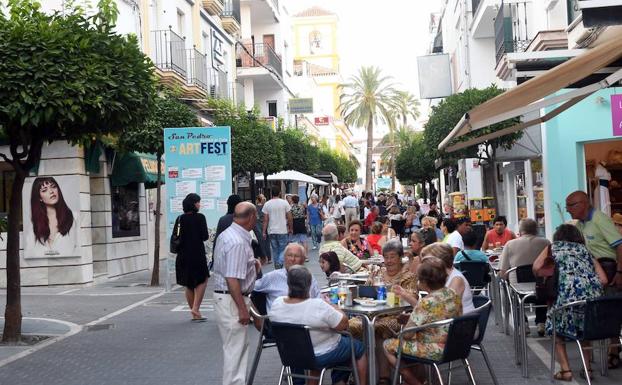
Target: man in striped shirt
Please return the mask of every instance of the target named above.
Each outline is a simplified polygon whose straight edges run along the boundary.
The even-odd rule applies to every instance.
[[[214,277],[215,284],[214,293],[215,309],[219,331],[223,344],[223,356],[224,360],[223,377],[223,385],[244,385],[246,381],[246,374],[248,350],[248,339],[247,330],[250,319],[249,311],[250,303],[249,295],[253,289],[257,273],[261,270],[261,265],[254,257],[251,242],[252,238],[250,232],[255,226],[257,219],[257,212],[255,206],[248,202],[242,202],[236,205],[234,213],[234,220],[231,226],[221,233],[215,246],[214,255]]]

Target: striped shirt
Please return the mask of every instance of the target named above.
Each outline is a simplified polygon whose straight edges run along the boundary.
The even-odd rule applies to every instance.
[[[231,226],[221,233],[215,246],[214,255],[215,260],[214,265],[215,286],[213,290],[222,291],[229,290],[225,278],[235,278],[239,280],[242,293],[249,293],[253,288],[256,277],[255,260],[251,243],[252,237],[250,233],[238,224],[234,222]]]
[[[285,268],[281,268],[270,272],[266,274],[260,279],[255,282],[254,291],[266,293],[267,301],[267,310],[270,311],[273,301],[277,298],[283,296],[288,296],[287,272]],[[309,298],[320,298],[320,290],[315,277],[312,277],[311,285],[309,291]]]

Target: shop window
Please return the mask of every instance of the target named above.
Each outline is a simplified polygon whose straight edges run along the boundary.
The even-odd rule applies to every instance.
[[[125,186],[112,187],[111,199],[112,201],[112,237],[115,238],[135,236],[140,236],[139,198],[138,183],[131,183]]]

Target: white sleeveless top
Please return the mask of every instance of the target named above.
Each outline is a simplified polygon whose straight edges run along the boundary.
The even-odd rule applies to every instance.
[[[472,299],[472,294],[470,286],[467,280],[461,272],[457,269],[453,268],[447,279],[445,287],[448,287],[450,282],[456,277],[457,277],[463,281],[465,289],[462,295],[462,303],[463,315],[471,312],[475,310],[475,308]]]

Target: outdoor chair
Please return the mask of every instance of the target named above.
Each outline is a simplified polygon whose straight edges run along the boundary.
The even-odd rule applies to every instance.
[[[476,384],[467,358],[470,353],[479,321],[479,314],[473,313],[467,315],[451,319],[444,320],[420,326],[412,327],[401,330],[397,337],[399,341],[397,353],[397,361],[394,373],[392,385],[397,385],[399,377],[400,367],[408,367],[419,364],[431,365],[435,370],[440,385],[444,385],[443,379],[438,365],[447,364],[457,360],[461,360],[463,364],[468,377],[472,384]],[[402,354],[402,348],[404,335],[419,332],[426,329],[444,327],[449,327],[446,344],[442,356],[440,360],[432,360],[425,358]],[[451,374],[451,366],[449,370]]]
[[[461,271],[469,283],[471,290],[478,293],[487,286],[491,279],[490,276],[490,267],[489,263],[485,262],[473,261],[462,261],[456,264],[456,268]]]
[[[343,331],[337,331],[326,328],[314,328],[304,325],[275,322],[272,322],[271,325],[276,344],[282,364],[281,374],[277,385],[281,385],[284,377],[287,378],[288,384],[291,385],[293,378],[312,379],[318,380],[321,385],[327,369],[334,369],[353,372],[355,384],[359,385],[359,376],[356,366],[356,361],[354,345],[354,340],[350,333]],[[335,333],[350,337],[351,361],[352,367],[343,367],[339,366],[331,367],[318,367],[310,335],[310,330],[320,330],[328,332]],[[304,374],[292,373],[292,367],[300,370],[304,370]],[[308,372],[312,370],[320,371],[320,376],[313,376]]]
[[[250,310],[250,315],[259,325],[259,336],[257,346],[247,381],[247,385],[252,385],[254,380],[263,349],[275,347],[276,343],[271,332],[271,323],[267,316],[267,301],[266,294],[261,292],[253,291],[251,294],[251,301],[253,305]]]
[[[485,349],[482,343],[486,332],[488,321],[492,306],[492,303],[488,297],[480,295],[473,296],[473,303],[476,308],[475,312],[479,315],[479,321],[477,333],[472,344],[472,349],[481,352],[489,372],[493,381],[494,385],[498,385],[497,378],[492,367]]]
[[[550,370],[552,383],[554,381],[555,361],[555,340],[557,335],[577,344],[583,368],[588,385],[592,385],[586,362],[581,342],[588,341],[596,341],[603,340],[601,347],[601,374],[606,376],[607,370],[607,363],[608,343],[611,338],[617,338],[622,345],[622,339],[620,336],[620,332],[622,325],[622,297],[601,297],[590,300],[574,301],[555,308],[552,308],[550,312],[551,316],[553,333],[551,353],[551,365]],[[556,319],[561,310],[569,310],[578,314],[583,314],[584,318],[583,331],[578,335],[561,334],[556,332]],[[593,346],[584,348],[594,350]]]

